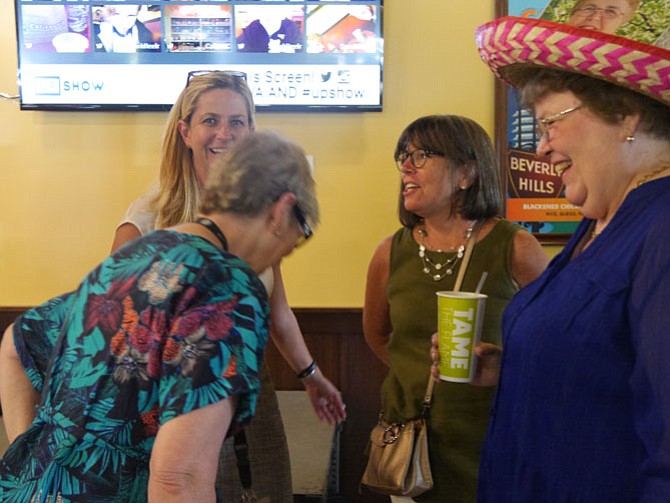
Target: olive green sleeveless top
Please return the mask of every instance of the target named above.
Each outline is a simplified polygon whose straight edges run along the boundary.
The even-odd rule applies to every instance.
[[[382,405],[384,417],[391,422],[401,422],[419,415],[431,364],[429,353],[431,335],[437,330],[437,303],[436,292],[453,289],[460,264],[454,267],[453,273],[438,281],[422,271],[424,267],[410,229],[402,228],[392,238],[387,296],[390,307],[390,315],[393,331],[388,347],[391,367],[382,387]],[[476,483],[481,447],[486,432],[489,412],[495,389],[466,384],[441,382],[435,386],[429,421],[429,448],[435,488],[415,500],[440,503],[474,502],[476,498]],[[481,340],[501,345],[501,321],[504,308],[518,289],[511,275],[511,256],[514,236],[521,227],[501,219],[486,236],[475,245],[462,285],[461,291],[474,291],[483,273],[489,273],[481,293],[488,295]],[[449,254],[426,251],[433,263],[443,263],[454,254]]]

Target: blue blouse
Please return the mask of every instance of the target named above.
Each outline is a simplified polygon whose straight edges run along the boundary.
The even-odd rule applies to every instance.
[[[482,502],[553,502],[670,502],[670,177],[647,183],[630,192],[610,223],[586,250],[571,260],[575,247],[588,230],[591,220],[585,219],[561,254],[554,258],[545,273],[518,294],[509,305],[503,320],[503,352],[500,384],[492,412],[481,464],[478,500]]]

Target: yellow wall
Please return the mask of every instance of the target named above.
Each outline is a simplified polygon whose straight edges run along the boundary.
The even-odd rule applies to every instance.
[[[285,261],[283,268],[290,304],[299,307],[362,307],[367,262],[379,242],[399,226],[396,216],[396,201],[399,179],[391,156],[399,133],[413,118],[430,113],[466,114],[493,132],[493,77],[477,56],[473,34],[476,26],[493,18],[495,0],[385,0],[384,15],[385,54],[383,112],[358,114],[258,114],[259,129],[277,129],[300,143],[314,157],[323,221],[312,242]],[[42,112],[20,111],[17,103],[0,100],[0,287],[0,306],[33,305],[76,286],[79,279],[108,254],[115,226],[129,203],[151,183],[157,172],[160,137],[166,113]],[[0,1],[0,92],[16,94],[16,44],[12,0]]]

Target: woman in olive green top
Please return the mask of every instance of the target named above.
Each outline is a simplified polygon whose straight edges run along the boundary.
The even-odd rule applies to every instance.
[[[390,367],[382,388],[382,406],[385,419],[390,422],[403,422],[419,415],[431,363],[429,356],[430,339],[437,326],[437,304],[435,292],[453,288],[469,236],[476,231],[477,238],[461,290],[473,292],[484,271],[488,273],[482,292],[488,295],[482,340],[500,345],[500,328],[503,309],[517,290],[537,277],[547,265],[547,257],[537,240],[527,231],[498,217],[502,201],[495,157],[489,137],[477,123],[464,117],[445,115],[418,118],[404,130],[397,143],[394,157],[402,178],[398,212],[402,228],[382,242],[372,258],[368,272],[364,312],[364,332],[366,341],[377,357]],[[493,389],[464,384],[442,382],[435,387],[429,423],[429,452],[435,485],[432,490],[415,498],[422,502],[475,502],[476,482],[481,446],[486,430]],[[393,502],[413,501],[407,498],[392,497]]]

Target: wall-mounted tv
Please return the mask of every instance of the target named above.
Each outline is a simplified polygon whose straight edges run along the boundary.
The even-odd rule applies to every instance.
[[[383,0],[15,0],[19,68],[18,73],[21,110],[168,110],[184,87],[190,71],[219,69],[245,72],[259,110],[298,111],[382,111],[383,40],[382,25]]]

